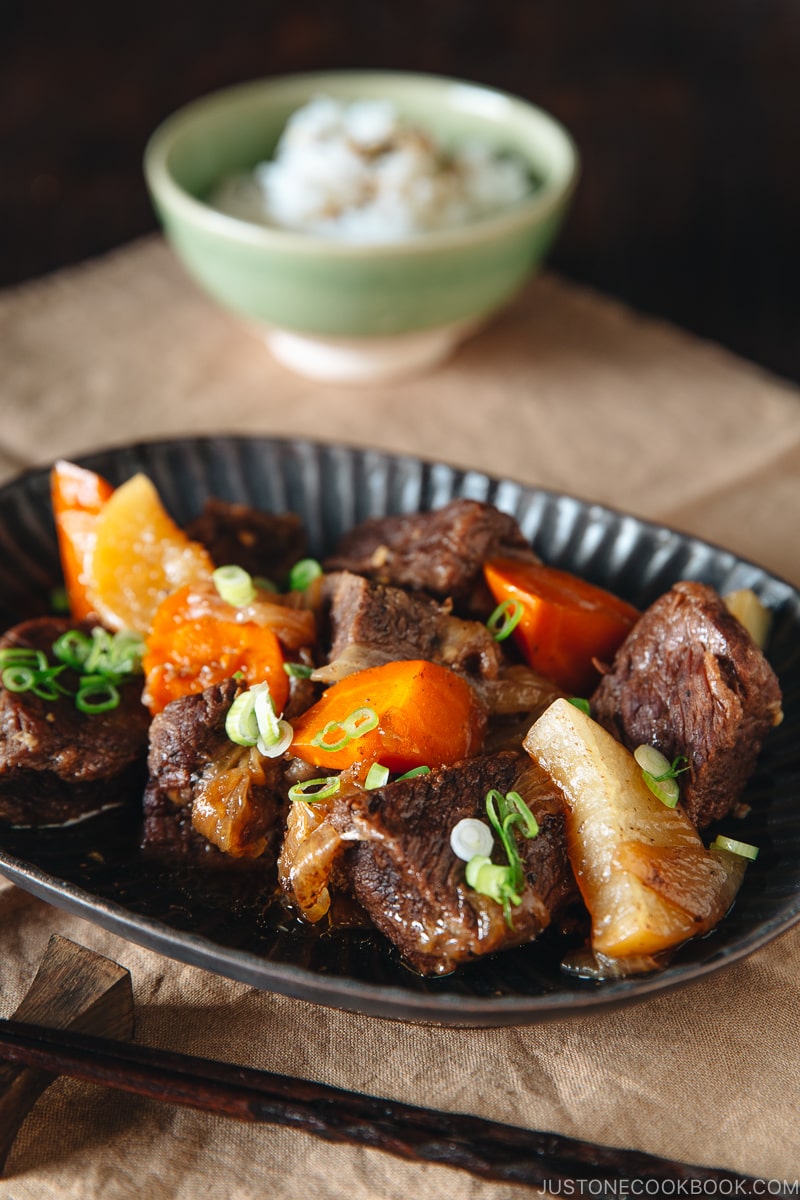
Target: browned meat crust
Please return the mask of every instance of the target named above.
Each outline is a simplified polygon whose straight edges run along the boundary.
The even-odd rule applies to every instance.
[[[330,602],[329,616],[331,645],[329,661],[335,663],[345,655],[360,651],[369,655],[368,666],[405,659],[424,659],[439,663],[468,676],[496,679],[503,661],[499,646],[483,623],[453,617],[449,609],[422,593],[410,593],[402,589],[374,582],[350,572],[337,572],[326,577],[323,594]]]
[[[326,571],[348,570],[386,584],[427,592],[439,599],[452,599],[456,613],[485,618],[495,605],[483,580],[482,567],[487,558],[496,556],[536,558],[514,519],[487,503],[459,498],[436,511],[367,520],[345,535],[326,564]]]
[[[292,566],[308,552],[307,540],[301,518],[293,513],[272,514],[259,511],[242,504],[230,503],[214,498],[208,499],[201,514],[185,528],[187,535],[205,546],[216,566],[237,564],[255,576],[264,576],[279,585],[284,584]]]
[[[343,837],[359,839],[344,854],[343,867],[353,892],[378,929],[387,935],[416,969],[424,974],[444,974],[475,957],[533,940],[548,925],[555,910],[574,894],[574,881],[567,857],[562,803],[551,780],[523,752],[504,752],[467,760],[425,776],[395,782],[379,790],[344,797],[334,807],[331,820]],[[465,883],[465,863],[456,857],[450,846],[450,832],[462,817],[485,817],[485,794],[491,789],[520,790],[540,824],[540,832],[534,840],[517,839],[527,881],[521,905],[513,908],[513,928],[509,927],[500,904],[471,890]]]
[[[262,868],[274,862],[285,806],[281,763],[271,760],[260,760],[258,774],[246,778],[241,797],[244,808],[238,821],[235,858],[217,848],[193,825],[193,807],[211,773],[223,766],[236,766],[234,755],[245,756],[249,753],[233,745],[225,731],[225,717],[241,686],[232,679],[196,694],[176,699],[152,719],[148,760],[149,778],[144,797],[143,847],[150,856],[222,867],[251,862],[246,849],[265,843],[257,859]]]
[[[630,750],[643,743],[656,746],[670,760],[681,753],[688,757],[690,768],[681,778],[682,806],[700,829],[728,814],[739,800],[769,730],[780,719],[781,695],[778,681],[766,658],[712,587],[695,582],[679,582],[644,613],[617,654],[611,671],[603,677],[591,701],[593,716]]]
[[[141,787],[150,715],[141,703],[141,679],[120,686],[120,706],[107,712],[86,714],[78,710],[71,696],[61,696],[55,700],[44,700],[30,691],[16,693],[0,686],[0,820],[17,825],[33,826],[68,822],[111,804],[132,801]],[[41,617],[21,623],[0,637],[0,648],[19,647],[41,650],[57,665],[50,652],[54,640],[73,627],[88,633],[92,623],[77,624],[66,617]],[[65,686],[77,688],[78,676],[66,671],[62,679]]]

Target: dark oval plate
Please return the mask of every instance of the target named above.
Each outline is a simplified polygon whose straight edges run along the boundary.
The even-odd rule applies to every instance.
[[[289,439],[218,437],[144,443],[83,456],[80,461],[118,484],[139,470],[150,475],[174,518],[182,524],[197,514],[209,494],[272,511],[294,510],[305,519],[314,555],[322,556],[345,530],[369,516],[439,507],[456,496],[485,500],[514,515],[542,559],[576,572],[643,607],[680,578],[702,579],[722,591],[751,586],[776,615],[768,653],[784,689],[785,720],[770,736],[746,796],[753,812],[728,829],[762,848],[729,915],[711,935],[683,946],[667,969],[654,975],[597,985],[570,978],[560,970],[564,942],[546,935],[534,944],[477,962],[444,979],[425,980],[408,970],[382,936],[358,928],[338,933],[303,930],[282,919],[266,904],[235,896],[216,882],[145,867],[137,853],[137,821],[114,811],[58,833],[0,830],[0,872],[42,898],[151,949],[260,988],[369,1015],[464,1026],[516,1024],[586,1014],[682,986],[741,959],[800,921],[800,810],[796,798],[800,778],[798,682],[800,678],[800,594],[789,584],[727,551],[672,530],[577,499],[437,463],[368,450]],[[45,470],[30,471],[0,490],[0,617],[3,629],[21,618],[48,610],[51,591],[61,580]]]

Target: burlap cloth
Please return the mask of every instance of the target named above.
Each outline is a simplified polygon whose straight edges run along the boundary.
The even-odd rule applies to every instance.
[[[26,466],[132,439],[203,432],[297,434],[417,453],[590,497],[696,532],[800,582],[800,394],[713,346],[547,275],[440,371],[416,382],[362,389],[323,387],[295,377],[272,362],[255,334],[216,308],[188,281],[160,239],[148,239],[101,260],[0,295],[0,478]],[[437,1029],[350,1015],[258,991],[158,957],[0,883],[0,1014],[8,1016],[29,983],[51,932],[58,931],[115,959],[132,971],[141,1042],[259,1066],[414,1103],[461,1111],[780,1180],[800,1176],[800,928],[715,978],[642,1004],[592,1018],[489,1031]],[[381,1153],[334,1146],[295,1131],[242,1125],[61,1080],[39,1102],[17,1138],[0,1197],[27,1198],[203,1197],[376,1200],[522,1197],[524,1190],[486,1184],[451,1169],[417,1167]]]

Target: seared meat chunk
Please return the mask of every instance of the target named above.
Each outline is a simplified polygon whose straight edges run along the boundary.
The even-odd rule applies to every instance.
[[[765,657],[711,586],[695,582],[680,582],[656,601],[641,617],[616,655],[611,671],[605,675],[591,700],[593,716],[631,750],[644,743],[656,746],[670,761],[678,755],[687,755],[690,769],[681,778],[682,803],[688,815],[700,829],[731,812],[755,766],[766,734],[781,718],[780,684]]]
[[[35,826],[64,823],[108,806],[132,801],[141,790],[149,716],[141,702],[142,680],[119,685],[120,705],[106,712],[84,713],[76,707],[73,695],[60,695],[54,701],[37,696],[32,690],[16,692],[0,685],[0,820],[16,825]],[[0,648],[22,648],[44,652],[51,666],[60,665],[52,654],[52,644],[69,629],[89,633],[92,623],[77,624],[65,617],[41,617],[18,624],[0,637]],[[76,692],[79,677],[69,669],[57,677],[62,686]]]
[[[232,679],[171,702],[152,721],[148,759],[149,777],[144,800],[144,850],[164,857],[219,866],[236,860],[258,858],[267,865],[273,862],[284,809],[282,766],[278,760],[264,759],[253,749],[231,743],[225,731],[225,717],[241,685]]]
[[[514,518],[489,504],[467,499],[457,499],[436,511],[369,519],[345,535],[325,565],[328,571],[345,570],[369,577],[377,582],[427,592],[439,599],[451,599],[456,613],[484,618],[496,607],[483,579],[482,566],[487,558],[501,556],[537,560]]]
[[[448,607],[439,604],[429,596],[374,582],[350,572],[339,572],[326,576],[323,595],[329,605],[330,644],[329,665],[314,677],[332,681],[354,671],[392,661],[424,659],[436,662],[468,676],[494,679],[498,675],[502,660],[500,648],[484,624],[453,617]]]
[[[423,974],[444,974],[475,957],[533,940],[549,923],[555,911],[574,894],[574,881],[567,857],[563,804],[551,779],[522,752],[510,751],[466,760],[430,774],[393,782],[379,790],[344,794],[333,806],[330,822],[348,845],[340,862],[354,894],[377,928],[395,943],[409,963]],[[541,831],[534,839],[516,838],[526,879],[521,905],[512,908],[513,928],[507,924],[501,904],[472,890],[465,882],[465,863],[454,854],[449,842],[453,826],[465,816],[486,819],[485,796],[490,789],[518,791],[536,816]],[[502,849],[497,847],[495,861],[503,862]]]
[[[187,536],[205,546],[216,566],[231,564],[240,565],[252,575],[265,577],[280,585],[284,584],[292,566],[308,552],[306,534],[300,517],[293,513],[272,514],[260,511],[243,504],[230,503],[214,498],[208,499],[201,514],[186,527]]]

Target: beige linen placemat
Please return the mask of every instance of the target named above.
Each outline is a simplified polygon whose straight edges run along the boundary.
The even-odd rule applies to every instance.
[[[210,432],[305,435],[426,455],[578,494],[680,526],[726,544],[800,583],[800,554],[795,533],[800,520],[800,400],[797,391],[719,350],[545,274],[499,320],[467,344],[445,368],[421,380],[378,388],[327,388],[290,375],[270,360],[256,334],[210,304],[189,282],[160,239],[154,237],[96,262],[0,295],[0,479],[28,465],[134,439]],[[800,1175],[800,929],[712,979],[634,1007],[595,1017],[507,1030],[442,1030],[350,1015],[265,993],[173,963],[0,883],[0,1014],[11,1013],[54,930],[107,954],[132,970],[141,1042],[274,1069],[408,1102],[455,1110],[780,1179]],[[14,1200],[251,1197],[388,1200],[522,1197],[526,1191],[486,1184],[446,1168],[419,1168],[373,1151],[330,1145],[288,1130],[247,1127],[61,1080],[42,1099],[20,1133],[0,1195]]]

